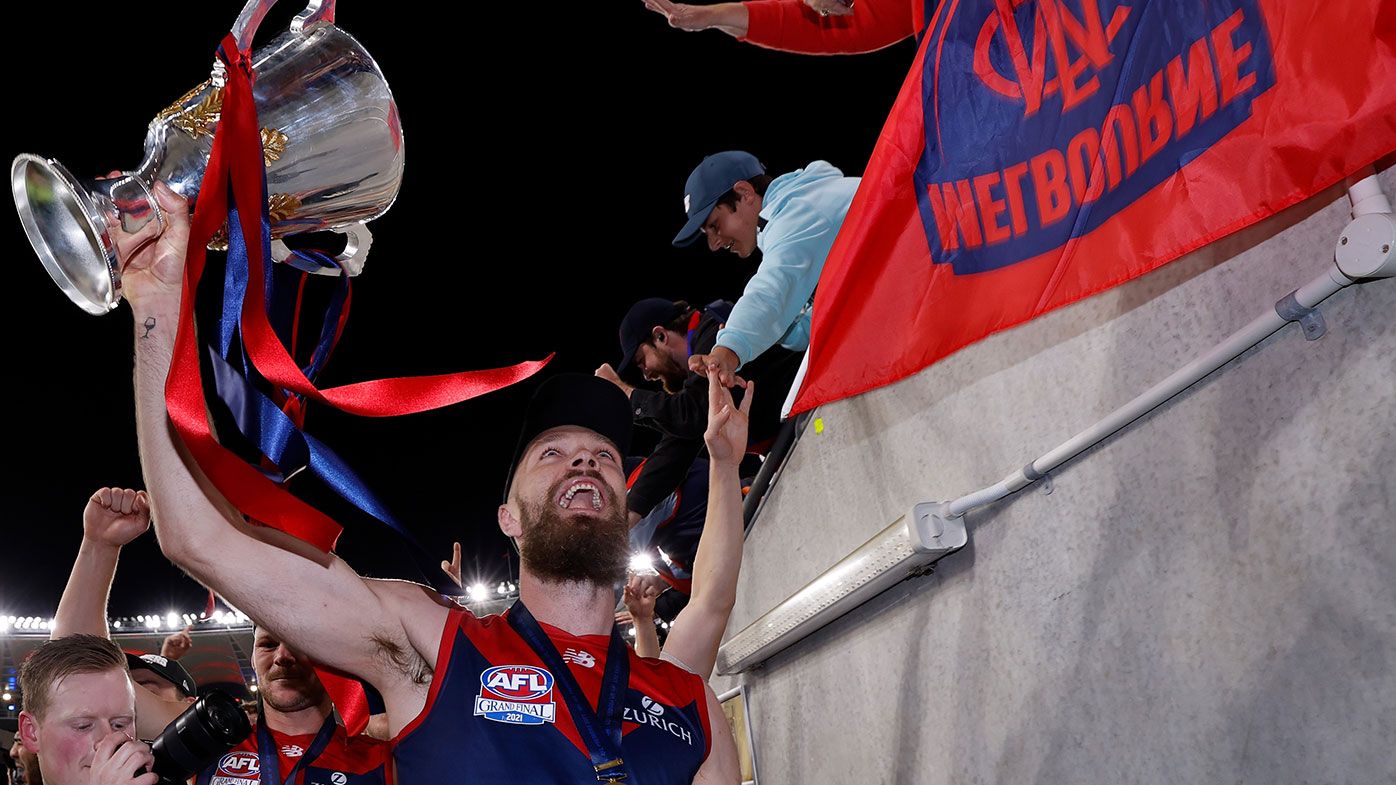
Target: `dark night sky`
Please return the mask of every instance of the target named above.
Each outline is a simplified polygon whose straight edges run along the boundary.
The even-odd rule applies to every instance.
[[[339,6],[338,22],[376,56],[401,109],[407,152],[405,182],[392,212],[372,225],[375,246],[354,291],[354,308],[345,337],[321,384],[499,366],[558,352],[548,371],[589,371],[618,357],[615,326],[630,303],[648,295],[702,302],[737,295],[758,261],[668,245],[680,223],[683,181],[703,155],[732,147],[751,150],[776,174],[820,158],[860,175],[913,53],[911,42],[861,57],[821,58],[767,52],[711,31],[692,35],[673,30],[635,0],[564,6],[508,3],[462,5],[350,2]],[[0,613],[47,616],[53,612],[81,536],[81,514],[87,495],[102,485],[141,487],[131,402],[131,334],[129,309],[94,319],[67,302],[33,255],[12,210],[5,209],[3,243],[12,355],[7,375],[11,416]],[[137,164],[145,125],[161,108],[205,77],[216,46],[241,4],[222,0],[74,7],[53,2],[7,9],[7,45],[0,53],[8,88],[4,156],[27,152],[56,157],[81,178]],[[390,420],[366,420],[312,407],[306,426],[354,466],[428,547],[445,557],[454,538],[465,542],[467,575],[504,578],[509,547],[495,525],[495,507],[530,383],[445,410]],[[164,561],[150,536],[126,549],[110,605],[114,616],[202,608],[203,590]],[[340,551],[362,572],[420,579],[401,546],[373,522],[347,521]],[[302,4],[286,1],[262,28],[280,30]]]

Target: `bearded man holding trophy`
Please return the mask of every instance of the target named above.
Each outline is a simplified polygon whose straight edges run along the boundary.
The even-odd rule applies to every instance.
[[[26,233],[53,280],[85,311],[104,314],[126,299],[134,313],[136,408],[141,457],[162,550],[171,560],[325,669],[321,679],[349,673],[371,683],[384,698],[398,779],[402,783],[523,782],[736,783],[735,747],[710,686],[671,663],[638,659],[624,644],[613,621],[614,591],[628,561],[622,460],[630,436],[629,406],[614,386],[590,376],[557,376],[541,386],[527,414],[498,518],[521,553],[521,600],[504,615],[479,619],[417,583],[363,579],[331,551],[340,529],[329,517],[284,489],[289,476],[308,470],[368,515],[402,528],[346,465],[301,427],[304,403],[315,402],[372,417],[433,409],[511,384],[538,372],[542,363],[416,379],[389,379],[331,388],[315,386],[316,360],[304,367],[290,357],[273,324],[277,266],[344,278],[360,273],[371,239],[365,224],[390,208],[402,180],[403,138],[397,109],[381,71],[361,45],[334,24],[334,1],[312,1],[287,31],[253,53],[251,39],[274,0],[250,0],[220,48],[212,76],[152,121],[141,166],[108,179],[79,180],[57,161],[22,154],[12,167],[12,188]],[[712,443],[745,445],[746,419],[725,389],[713,385]],[[279,239],[287,234],[328,230],[347,235],[339,254],[293,252]],[[332,300],[322,333],[327,353],[343,326]],[[363,721],[352,697],[334,697],[352,734]],[[195,317],[194,296],[223,305],[220,313]],[[207,249],[227,249],[227,261],[208,260]],[[237,432],[212,427],[211,414]],[[564,647],[590,656],[562,658]],[[222,442],[237,439],[243,455]]]

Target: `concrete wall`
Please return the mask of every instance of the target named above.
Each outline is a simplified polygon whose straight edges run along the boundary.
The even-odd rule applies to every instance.
[[[1341,291],[1323,307],[1330,334],[1308,343],[1293,324],[1141,421],[1056,471],[1050,495],[1035,487],[969,516],[970,546],[940,562],[934,575],[906,581],[757,669],[714,685],[747,684],[762,785],[818,783],[1396,783],[1396,279]],[[738,603],[728,634],[739,630],[921,500],[952,498],[996,481],[1164,377],[1325,268],[1348,213],[1343,191],[1336,188],[1278,217],[1137,280],[973,346],[900,384],[822,409],[824,433],[806,432],[747,543]],[[1396,195],[1396,168],[1381,174],[1387,194]]]

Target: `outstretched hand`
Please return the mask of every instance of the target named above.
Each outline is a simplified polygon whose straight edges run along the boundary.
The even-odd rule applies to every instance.
[[[460,542],[455,542],[453,545],[453,555],[450,561],[443,560],[441,563],[441,568],[451,579],[455,583],[457,587],[463,588],[463,584],[461,574],[461,568],[462,554]]]
[[[651,11],[663,15],[671,26],[677,29],[688,31],[700,31],[713,26],[712,22],[708,19],[704,6],[670,2],[666,0],[643,0],[645,7]]]
[[[719,379],[724,387],[739,386],[744,386],[744,381],[734,373],[740,364],[739,358],[731,350],[721,346],[716,346],[708,355],[699,354],[691,355],[689,359],[689,372],[700,374],[706,374],[708,369],[715,369],[719,374]]]
[[[734,405],[732,391],[721,383],[719,372],[710,366],[707,370],[709,382],[709,402],[708,425],[703,437],[713,463],[736,464],[742,460],[747,448],[749,416],[755,383],[738,380],[746,391],[740,406]]]
[[[192,649],[192,637],[190,633],[191,626],[186,626],[183,630],[171,634],[162,641],[160,655],[170,660],[178,660]]]

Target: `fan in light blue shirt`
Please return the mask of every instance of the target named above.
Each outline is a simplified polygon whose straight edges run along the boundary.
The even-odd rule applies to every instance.
[[[710,355],[690,358],[691,365],[717,364],[727,376],[775,344],[797,352],[808,348],[811,301],[824,263],[857,188],[860,178],[846,177],[828,162],[816,161],[801,169],[770,179],[755,158],[748,153],[733,151],[707,157],[691,175],[685,190],[685,208],[690,220],[674,239],[674,245],[689,245],[705,237],[711,251],[730,250],[745,259],[758,247],[763,259],[735,306]]]

